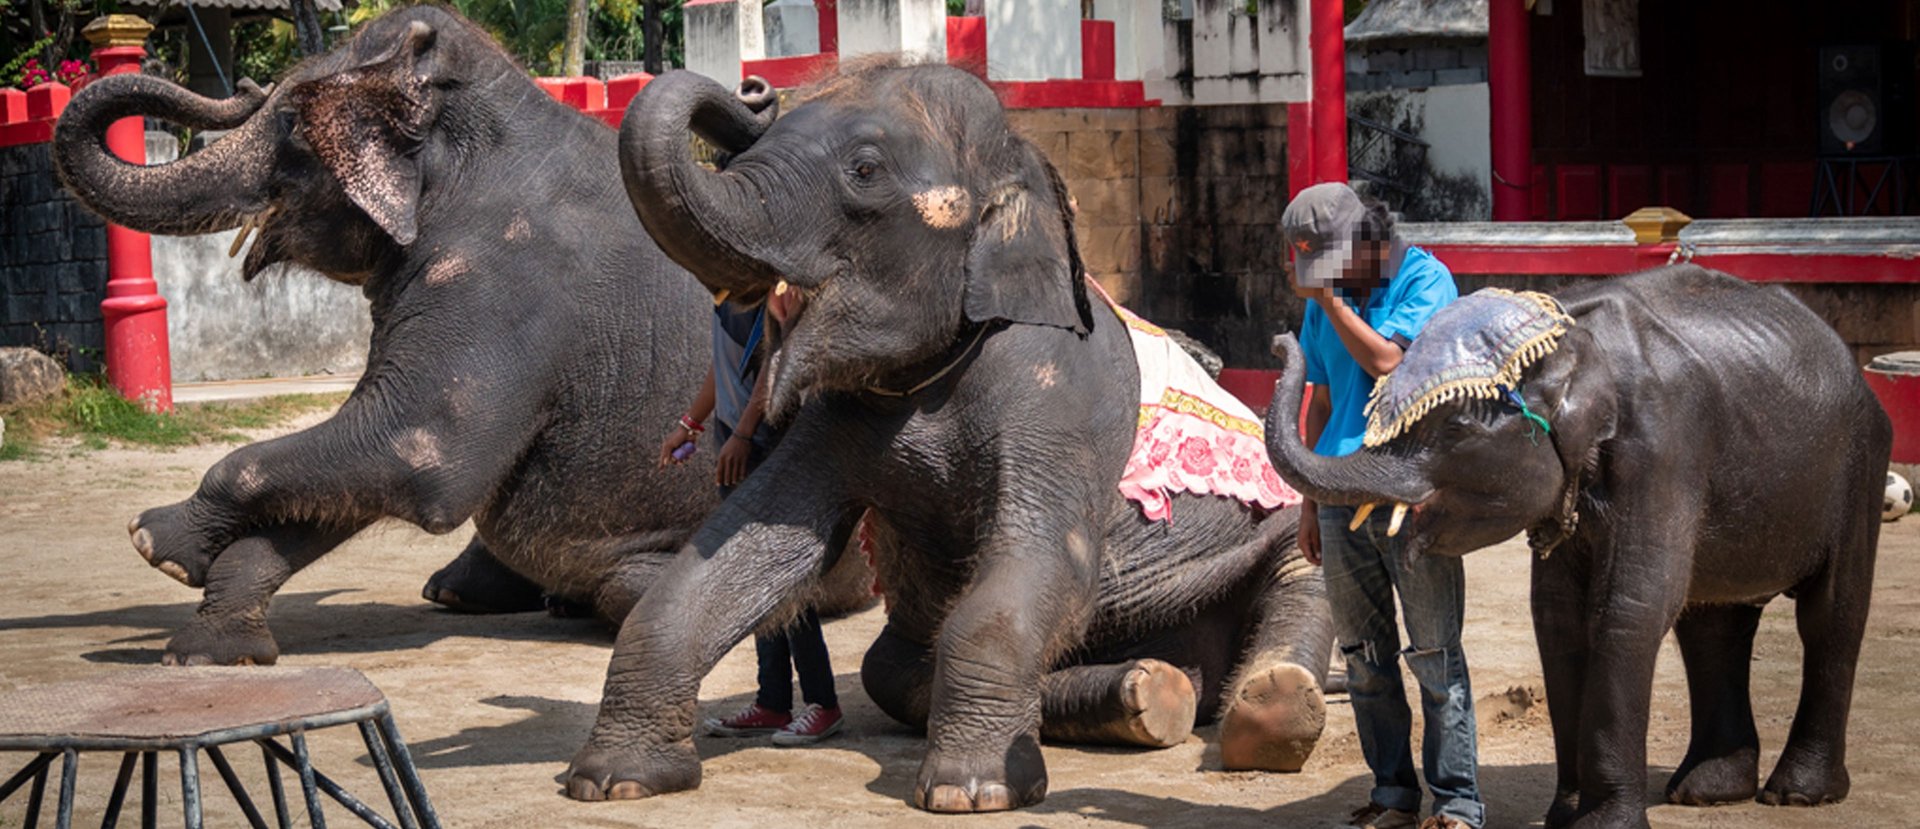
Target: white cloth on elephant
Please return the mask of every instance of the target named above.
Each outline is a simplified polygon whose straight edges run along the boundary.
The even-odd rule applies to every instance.
[[[1141,384],[1135,443],[1118,486],[1124,497],[1138,503],[1148,521],[1172,521],[1173,495],[1182,492],[1233,498],[1251,507],[1272,510],[1300,503],[1303,498],[1280,478],[1270,463],[1261,422],[1247,406],[1217,384],[1191,356],[1159,328],[1114,302],[1091,278],[1089,288],[1104,299],[1126,325],[1139,368]]]

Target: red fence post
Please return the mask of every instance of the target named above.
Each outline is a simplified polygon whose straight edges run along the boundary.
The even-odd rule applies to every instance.
[[[1492,214],[1495,221],[1524,221],[1530,218],[1533,164],[1531,157],[1530,43],[1528,12],[1524,0],[1490,0],[1489,14],[1488,71],[1490,95],[1492,190]]]
[[[102,307],[105,329],[105,360],[108,380],[122,396],[138,402],[151,411],[172,411],[170,360],[165,299],[158,294],[153,272],[149,235],[110,223],[107,228],[108,283]],[[146,54],[143,44],[152,27],[137,16],[115,14],[93,20],[81,32],[95,47],[92,55],[102,75],[138,72]],[[110,151],[132,164],[146,163],[143,118],[130,116],[108,127],[106,143]]]
[[[1349,180],[1344,43],[1344,4],[1339,0],[1311,0],[1310,18],[1311,94],[1312,171],[1316,183],[1343,182]]]

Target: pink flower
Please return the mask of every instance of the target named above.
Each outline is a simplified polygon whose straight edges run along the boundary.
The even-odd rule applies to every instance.
[[[1286,492],[1286,486],[1271,465],[1262,465],[1261,472],[1261,483],[1264,490],[1277,495]]]
[[[1191,437],[1183,441],[1179,449],[1179,458],[1181,470],[1189,475],[1205,477],[1213,472],[1215,464],[1210,443],[1203,438]]]
[[[1254,476],[1255,462],[1244,456],[1239,456],[1234,458],[1232,466],[1232,473],[1234,480],[1244,483],[1250,481]]]
[[[1172,448],[1169,443],[1156,437],[1152,437],[1146,453],[1147,462],[1151,468],[1158,468],[1164,465],[1172,453]]]

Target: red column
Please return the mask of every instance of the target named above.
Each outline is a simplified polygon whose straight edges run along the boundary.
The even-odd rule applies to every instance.
[[[139,401],[152,411],[172,411],[169,349],[165,299],[158,295],[153,273],[149,235],[110,223],[107,228],[108,281],[102,306],[105,328],[105,355],[108,380],[124,398]],[[146,54],[143,43],[151,27],[137,16],[113,15],[92,21],[82,32],[96,47],[92,55],[102,75],[137,72]],[[144,119],[129,116],[108,127],[106,141],[109,150],[130,163],[145,164]]]
[[[1531,203],[1531,125],[1529,20],[1524,0],[1490,0],[1488,54],[1490,97],[1492,188],[1492,210],[1495,221],[1523,221],[1529,218]]]
[[[818,17],[819,52],[823,54],[838,54],[837,0],[815,0]]]
[[[1345,65],[1344,54],[1344,6],[1341,0],[1311,0],[1310,48],[1312,65],[1312,97],[1311,101],[1312,165],[1314,183],[1345,182],[1348,178]]]
[[[1288,172],[1289,201],[1301,191],[1315,183],[1312,159],[1312,105],[1308,103],[1292,103],[1287,105],[1288,121]]]

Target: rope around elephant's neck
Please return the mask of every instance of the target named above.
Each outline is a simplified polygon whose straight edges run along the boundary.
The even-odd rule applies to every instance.
[[[931,376],[903,392],[886,389],[876,386],[869,386],[867,390],[872,393],[889,397],[907,397],[924,390],[940,380],[954,369],[970,354],[983,338],[990,326],[982,324],[971,342],[951,361]]]

